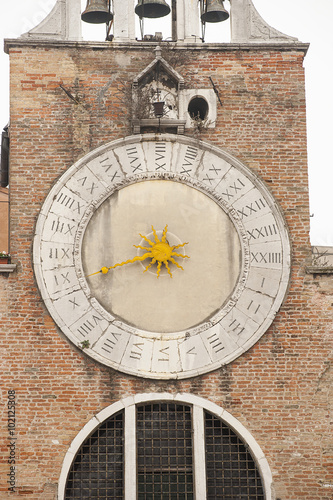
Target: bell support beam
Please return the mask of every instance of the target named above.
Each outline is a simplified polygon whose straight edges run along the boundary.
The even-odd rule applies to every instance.
[[[198,0],[177,0],[172,2],[172,7],[176,9],[176,18],[173,24],[173,35],[174,41],[189,43],[201,43],[201,37],[200,26],[199,5]]]
[[[135,35],[135,8],[133,0],[113,0],[114,12],[114,37],[116,42],[128,42],[136,40]]]

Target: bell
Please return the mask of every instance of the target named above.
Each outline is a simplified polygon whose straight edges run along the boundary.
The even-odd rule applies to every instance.
[[[85,22],[95,24],[105,23],[109,23],[113,19],[113,15],[109,8],[109,0],[87,0],[86,8],[81,15],[81,19]]]
[[[204,12],[201,17],[202,22],[214,23],[221,22],[229,18],[229,12],[225,9],[223,4],[223,0],[206,0],[206,7]]]
[[[135,13],[141,18],[158,18],[163,17],[169,14],[171,10],[169,5],[163,0],[138,0],[138,3],[135,8]]]

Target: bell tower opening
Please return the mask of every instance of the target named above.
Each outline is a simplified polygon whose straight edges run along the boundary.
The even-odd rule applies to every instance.
[[[230,36],[229,22],[224,23],[222,30],[220,23],[229,19],[229,12],[225,7],[226,0],[167,0],[79,0],[81,5],[84,39],[114,41],[174,42],[197,43],[219,41],[228,43]],[[104,24],[106,28],[106,37],[104,30],[100,26],[96,29],[97,24]]]

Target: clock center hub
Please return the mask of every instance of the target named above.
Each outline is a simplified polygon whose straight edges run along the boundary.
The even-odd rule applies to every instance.
[[[170,246],[168,242],[162,243],[156,243],[151,249],[151,253],[153,258],[157,260],[159,262],[165,262],[169,260],[173,251],[173,247]]]

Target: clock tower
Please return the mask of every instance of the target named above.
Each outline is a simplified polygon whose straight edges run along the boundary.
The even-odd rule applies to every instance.
[[[257,12],[251,0],[170,0],[89,0],[82,14],[80,0],[58,0],[50,14],[40,25],[18,38],[4,41],[11,63],[11,111],[9,135],[10,237],[11,264],[0,276],[4,284],[3,343],[3,384],[9,418],[3,429],[4,456],[8,457],[1,487],[4,497],[31,495],[37,499],[187,499],[310,500],[331,498],[329,460],[333,437],[329,434],[328,361],[331,314],[328,284],[309,269],[310,251],[304,79],[303,60],[309,46],[269,26]],[[229,43],[205,43],[205,36],[213,23],[230,23],[231,39]],[[81,21],[106,26],[106,40],[98,43],[81,40]],[[146,33],[147,23],[160,23],[160,18],[170,25],[171,38]]]

